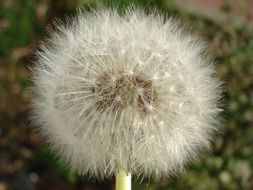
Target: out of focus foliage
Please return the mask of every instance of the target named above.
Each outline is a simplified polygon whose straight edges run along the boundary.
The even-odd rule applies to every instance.
[[[61,163],[57,162],[52,153],[43,145],[40,136],[33,130],[28,118],[29,108],[28,104],[31,97],[29,90],[30,83],[29,76],[35,60],[34,53],[40,42],[51,32],[53,27],[52,23],[57,18],[63,21],[67,19],[66,15],[73,16],[77,7],[88,9],[101,7],[95,0],[81,0],[77,1],[71,0],[54,1],[44,0],[37,1],[33,0],[5,0],[0,2],[0,189],[19,189],[23,190],[42,189],[111,189],[113,186],[111,181],[103,183],[88,179],[84,176],[78,176],[72,173]],[[163,14],[172,15],[188,25],[197,34],[207,41],[209,45],[209,53],[215,57],[219,77],[224,80],[224,116],[223,132],[217,135],[213,144],[213,152],[191,166],[177,177],[172,177],[158,181],[144,181],[140,185],[138,180],[135,180],[133,189],[161,190],[176,189],[212,190],[217,189],[243,189],[248,190],[253,189],[253,32],[245,28],[236,28],[229,25],[219,25],[207,20],[181,12],[168,0],[128,0],[106,0],[106,6],[116,6],[119,10],[123,10],[125,6],[132,3],[149,11],[151,6]]]

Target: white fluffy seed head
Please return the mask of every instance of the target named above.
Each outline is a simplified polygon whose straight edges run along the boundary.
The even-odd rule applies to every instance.
[[[195,38],[183,31],[173,19],[164,20],[161,15],[146,15],[140,10],[130,10],[123,16],[112,10],[105,10],[91,13],[82,13],[68,26],[59,26],[58,31],[53,34],[47,45],[43,45],[38,53],[38,61],[33,76],[35,97],[33,101],[33,118],[40,127],[41,134],[47,139],[53,150],[57,152],[60,158],[69,164],[72,169],[82,174],[87,173],[94,177],[109,177],[114,174],[119,166],[138,176],[148,177],[152,175],[159,177],[163,175],[172,174],[183,167],[205,149],[209,147],[212,134],[216,130],[218,122],[220,91],[220,82],[215,77],[215,73],[212,62],[204,54],[203,45]]]

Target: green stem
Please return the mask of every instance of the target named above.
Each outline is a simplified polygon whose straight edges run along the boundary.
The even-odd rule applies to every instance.
[[[119,168],[119,169],[116,175],[116,190],[131,190],[131,174],[126,172],[123,168]]]

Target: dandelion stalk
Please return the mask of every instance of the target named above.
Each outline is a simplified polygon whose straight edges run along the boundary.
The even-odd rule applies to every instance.
[[[119,190],[131,190],[131,174],[127,172],[122,168],[119,168],[116,174],[116,188],[114,189]]]

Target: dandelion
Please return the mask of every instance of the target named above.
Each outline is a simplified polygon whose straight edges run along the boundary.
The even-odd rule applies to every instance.
[[[161,15],[155,14],[147,15],[139,10],[129,10],[121,16],[113,9],[79,14],[75,20],[66,26],[59,26],[46,45],[42,45],[37,54],[38,59],[33,76],[35,97],[33,101],[33,118],[40,127],[41,133],[61,159],[69,165],[71,169],[81,174],[88,174],[92,177],[105,178],[117,175],[118,190],[127,177],[129,181],[130,174],[142,177],[173,175],[178,171],[183,169],[185,165],[195,159],[204,150],[209,148],[213,133],[217,128],[219,121],[219,103],[221,91],[220,87],[221,83],[216,77],[212,61],[205,54],[205,49],[203,43],[180,28],[178,24],[172,19],[165,20]]]

